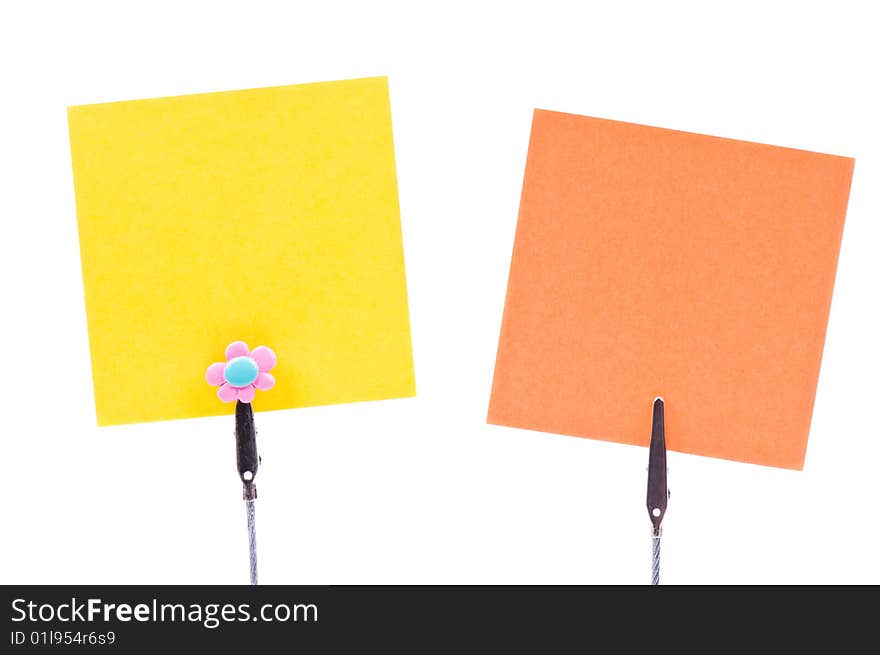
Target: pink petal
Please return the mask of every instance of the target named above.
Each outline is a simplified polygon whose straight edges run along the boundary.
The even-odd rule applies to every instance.
[[[214,386],[220,386],[225,382],[224,375],[225,363],[213,363],[208,368],[206,372],[206,379],[208,383]]]
[[[249,354],[249,349],[246,343],[242,341],[236,341],[229,344],[226,349],[225,354],[227,361],[240,356],[245,356]]]
[[[218,390],[218,396],[222,401],[226,402],[230,402],[234,401],[238,398],[239,394],[239,389],[225,382]]]
[[[248,386],[237,389],[238,393],[238,400],[245,403],[250,403],[254,398],[256,389],[255,389],[254,385],[248,385]]]
[[[258,376],[254,383],[256,388],[262,390],[269,390],[274,386],[275,382],[274,376],[269,373],[261,372]]]
[[[272,369],[278,360],[274,352],[269,348],[265,346],[257,346],[250,355],[256,361],[261,372],[266,372]]]

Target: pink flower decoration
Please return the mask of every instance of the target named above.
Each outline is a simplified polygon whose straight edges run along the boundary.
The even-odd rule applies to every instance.
[[[254,399],[256,389],[269,390],[275,385],[275,379],[268,371],[275,366],[277,359],[275,353],[267,346],[260,346],[250,351],[246,343],[239,340],[228,345],[225,352],[226,362],[211,363],[206,372],[206,379],[209,384],[219,387],[218,397],[225,402],[239,401],[249,403]]]

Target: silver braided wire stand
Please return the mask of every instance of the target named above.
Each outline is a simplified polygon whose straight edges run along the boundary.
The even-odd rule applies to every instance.
[[[254,425],[252,404],[238,401],[236,407],[236,447],[238,472],[243,485],[243,497],[246,508],[249,545],[249,569],[251,585],[257,585],[257,560],[255,522],[255,501],[257,497],[257,491],[254,481],[260,461],[256,445],[256,429]]]
[[[652,535],[652,567],[651,584],[657,587],[660,583],[660,563],[661,537],[658,535]]]
[[[246,499],[245,501],[247,516],[247,521],[249,546],[250,585],[258,585],[257,562],[257,552],[255,526],[255,499]]]
[[[661,526],[666,509],[669,496],[667,481],[664,405],[663,399],[659,396],[654,399],[651,439],[649,447],[649,460],[646,505],[652,525],[652,569],[651,584],[657,587],[660,583],[660,550]]]

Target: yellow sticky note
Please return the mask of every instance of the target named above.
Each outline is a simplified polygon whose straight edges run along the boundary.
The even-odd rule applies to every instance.
[[[233,340],[272,347],[278,357],[275,389],[256,393],[255,409],[266,410],[413,396],[415,389],[387,78],[364,79],[70,107],[69,122],[81,253],[98,424],[107,425],[230,413],[204,378],[206,366],[222,359],[225,346]]]

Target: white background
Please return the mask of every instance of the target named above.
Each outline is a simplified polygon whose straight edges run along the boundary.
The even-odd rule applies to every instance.
[[[665,525],[662,580],[668,583],[880,583],[880,441],[878,284],[880,280],[880,138],[877,75],[880,52],[872,3],[731,3],[723,10],[710,3],[399,3],[164,3],[6,2],[0,10],[0,162],[2,235],[2,451],[0,583],[246,583],[246,534],[229,417],[97,429],[95,423],[66,120],[67,105],[388,74],[390,83],[418,392],[412,399],[259,414],[258,532],[262,583],[645,583],[650,565],[649,521],[644,505],[647,449],[489,426],[485,419],[533,107],[553,109],[857,157],[856,166],[805,470],[793,472],[672,453],[669,461],[672,495]]]

